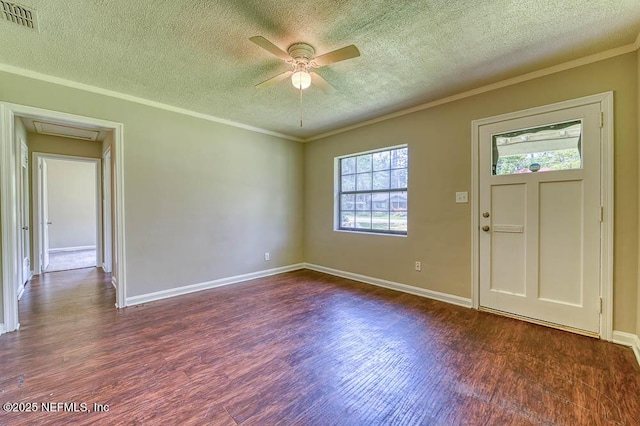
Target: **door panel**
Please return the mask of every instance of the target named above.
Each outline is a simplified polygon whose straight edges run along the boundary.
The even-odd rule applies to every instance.
[[[494,236],[491,242],[494,255],[491,266],[493,279],[490,284],[493,291],[504,292],[521,296],[525,296],[525,257],[526,251],[524,233],[508,232],[513,226],[523,225],[526,211],[525,185],[519,184],[491,187],[492,203],[506,207],[502,209],[491,208],[495,213],[493,229]]]
[[[599,103],[487,124],[479,127],[480,207],[480,306],[521,316],[594,333],[599,333],[601,190],[600,185],[601,145]]]
[[[566,182],[544,183],[540,184],[539,219],[539,296],[541,300],[553,301],[581,306],[582,302],[582,293],[581,289],[582,277],[582,230],[584,226],[582,219],[583,191],[583,181],[567,181]]]
[[[22,241],[21,245],[22,249],[22,254],[21,258],[22,262],[22,278],[23,284],[27,282],[31,276],[30,247],[30,237],[29,218],[30,214],[29,191],[28,155],[28,148],[24,142],[21,142],[21,180],[20,184],[21,190],[21,219]]]

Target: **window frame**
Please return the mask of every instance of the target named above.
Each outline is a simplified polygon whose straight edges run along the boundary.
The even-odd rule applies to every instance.
[[[406,237],[408,234],[408,216],[409,204],[408,199],[409,175],[409,147],[407,143],[387,147],[364,151],[349,154],[335,157],[334,162],[334,231],[339,232],[356,233],[360,234],[379,235]],[[392,193],[394,192],[403,192],[407,194],[406,204],[407,230],[402,231],[392,230],[343,227],[341,219],[342,209],[342,195],[348,195],[386,193]],[[345,191],[342,190],[342,160],[349,158],[357,158],[358,156],[383,152],[389,152],[403,148],[407,148],[407,163],[406,167],[393,169],[391,167],[387,170],[406,170],[407,176],[407,183],[406,187],[399,188],[377,189],[373,189],[373,182],[370,190],[361,190]],[[391,213],[391,204],[389,204],[388,212]],[[352,174],[357,177],[357,171]],[[374,211],[372,206],[370,212]],[[373,168],[370,173],[373,175]],[[355,209],[353,213],[358,213]]]

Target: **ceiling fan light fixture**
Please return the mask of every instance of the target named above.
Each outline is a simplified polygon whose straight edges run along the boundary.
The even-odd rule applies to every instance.
[[[307,88],[311,85],[311,77],[309,73],[305,71],[297,71],[292,74],[291,79],[293,85],[296,89],[303,90]]]

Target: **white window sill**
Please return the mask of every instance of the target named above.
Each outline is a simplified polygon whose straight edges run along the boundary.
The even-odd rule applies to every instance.
[[[400,237],[405,238],[409,235],[405,234],[396,234],[390,233],[374,232],[358,231],[346,230],[338,229],[334,229],[334,232],[353,234],[364,235],[385,236],[390,237]]]

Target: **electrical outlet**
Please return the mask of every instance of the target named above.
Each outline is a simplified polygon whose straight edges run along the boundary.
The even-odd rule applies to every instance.
[[[421,271],[421,263],[420,261],[416,261],[415,264],[415,270],[417,271]]]
[[[264,259],[265,261],[269,261],[270,259],[270,253],[266,252],[264,254]]]
[[[456,203],[468,203],[468,192],[456,192]]]

